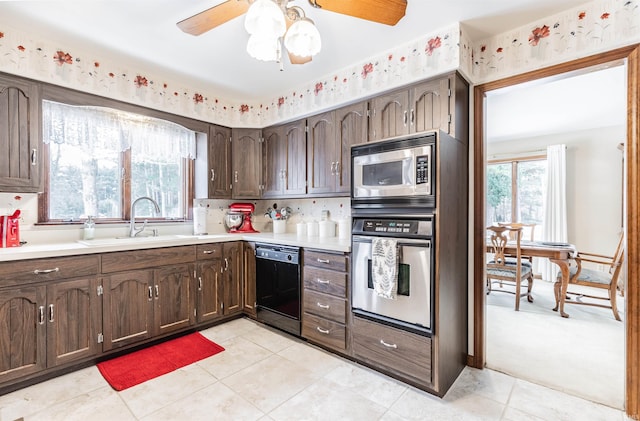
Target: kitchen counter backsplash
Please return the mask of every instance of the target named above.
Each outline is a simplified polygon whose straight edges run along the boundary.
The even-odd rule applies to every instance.
[[[235,201],[200,199],[196,199],[194,206],[207,206],[207,231],[211,234],[225,233],[223,219],[230,203],[239,202],[249,202],[255,206],[255,212],[252,218],[252,224],[259,232],[273,232],[273,224],[270,218],[264,215],[268,208],[279,209],[286,207],[292,208],[292,215],[287,219],[286,228],[286,233],[296,233],[296,224],[300,222],[321,221],[323,211],[328,211],[330,220],[337,221],[350,217],[350,197],[339,197],[337,198],[293,199],[278,199],[250,201],[239,200]]]
[[[286,233],[296,233],[296,223],[301,222],[320,221],[324,210],[329,212],[329,219],[337,222],[342,219],[350,217],[350,201],[349,197],[334,198],[262,200],[253,201],[249,200],[225,200],[195,199],[194,206],[206,206],[206,228],[208,234],[225,234],[226,230],[223,223],[223,219],[228,209],[229,204],[236,202],[248,202],[254,204],[255,210],[252,220],[253,227],[261,232],[269,233],[273,232],[273,225],[271,219],[263,215],[269,207],[281,209],[288,206],[292,211],[292,215],[288,218],[286,226]],[[37,194],[17,193],[0,193],[0,215],[8,215],[17,209],[21,209],[20,222],[20,240],[32,245],[72,242],[82,239],[83,231],[83,225],[57,225],[51,226],[37,225],[38,205]],[[175,223],[147,224],[151,228],[157,228],[160,235],[193,234],[193,221]],[[103,225],[97,224],[95,230],[95,238],[107,238],[119,236],[126,236],[128,232],[128,223]]]

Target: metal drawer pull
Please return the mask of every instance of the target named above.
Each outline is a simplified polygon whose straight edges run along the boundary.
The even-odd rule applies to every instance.
[[[317,262],[319,263],[328,264],[330,263],[330,260],[326,259],[323,259],[317,258]]]
[[[324,329],[318,326],[316,328],[318,332],[322,333],[323,334],[328,334],[330,333],[329,330]]]
[[[198,280],[198,290],[201,291],[202,289],[202,279],[199,275]]]
[[[149,286],[148,289],[148,300],[151,301],[153,297],[153,293],[152,286]]]
[[[211,171],[211,177],[210,181],[213,181],[211,182],[215,181],[215,170],[213,169],[209,170]]]
[[[212,250],[205,250],[204,249],[203,254],[212,254],[215,252]]]
[[[397,349],[397,345],[395,344],[389,344],[385,342],[381,338],[380,343],[386,347],[390,348]]]
[[[319,279],[321,278],[316,278],[316,282],[320,284],[329,284],[330,282],[329,280]]]
[[[51,269],[46,269],[44,270],[36,269],[32,272],[37,275],[42,274],[47,274],[55,272],[59,272],[59,268],[58,267]]]
[[[44,324],[44,306],[39,306],[39,319],[38,323],[41,325]]]
[[[49,322],[54,322],[54,306],[55,305],[51,304],[49,306]]]
[[[159,296],[159,285],[155,285],[155,296],[157,300]]]
[[[317,302],[317,306],[323,309],[329,309],[330,307],[329,305],[325,305],[320,303],[321,302]]]

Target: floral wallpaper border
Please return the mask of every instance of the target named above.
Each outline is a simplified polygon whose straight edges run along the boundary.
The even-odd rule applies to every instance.
[[[481,83],[572,60],[640,42],[640,2],[636,0],[597,0],[535,22],[475,43],[472,53],[472,78],[475,83]]]
[[[456,69],[474,83],[480,83],[640,42],[640,0],[595,0],[586,4],[478,42],[471,41],[464,32],[464,24],[456,24],[425,35],[416,40],[380,54],[273,98],[257,102],[243,102],[239,99],[221,97],[216,92],[165,77],[148,69],[128,68],[125,64],[102,58],[70,45],[60,45],[54,41],[31,38],[28,33],[0,21],[0,71],[19,75],[230,127],[262,127],[314,113],[420,80],[427,79]]]

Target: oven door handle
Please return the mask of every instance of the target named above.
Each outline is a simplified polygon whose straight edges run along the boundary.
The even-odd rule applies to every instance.
[[[398,246],[418,246],[431,247],[431,240],[417,239],[398,238],[392,237],[384,237],[364,236],[354,235],[351,240],[355,243],[371,243],[374,238],[387,238],[392,239],[397,241]]]

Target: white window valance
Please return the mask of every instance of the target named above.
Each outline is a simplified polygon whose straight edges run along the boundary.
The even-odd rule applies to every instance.
[[[93,156],[98,156],[104,151],[125,151],[133,147],[132,159],[160,163],[175,162],[176,157],[196,159],[196,133],[178,124],[168,121],[104,107],[67,105],[51,101],[43,101],[43,143],[67,144],[80,147]]]

